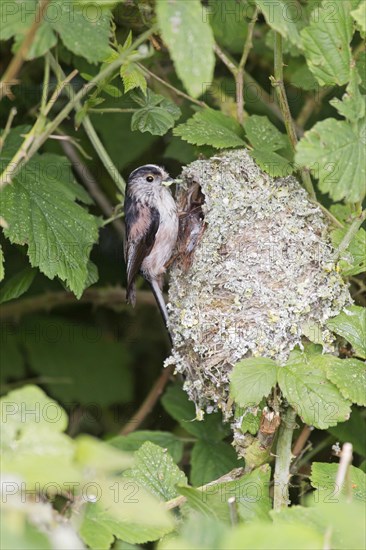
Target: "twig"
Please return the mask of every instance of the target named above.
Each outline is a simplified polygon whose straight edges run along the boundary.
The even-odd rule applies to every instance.
[[[154,73],[148,69],[141,63],[136,63],[145,73],[153,78],[162,84],[166,87],[172,90],[176,95],[180,96],[197,105],[201,107],[208,107],[208,105],[203,101],[198,100],[192,97],[180,90],[175,87],[171,84],[167,82]]]
[[[124,195],[126,183],[118,171],[97,134],[88,115],[85,115],[82,121],[82,125],[99,157],[110,176],[116,185],[120,192]],[[58,79],[63,79],[65,76],[62,69],[53,56],[49,54],[50,61],[52,69]],[[73,91],[66,87],[66,93],[71,101],[73,97]],[[83,107],[79,100],[75,105],[75,109],[78,111]]]
[[[40,111],[43,115],[45,113],[47,102],[49,88],[50,70],[50,65],[48,56],[45,56],[44,76],[43,80],[42,91],[41,104]]]
[[[238,524],[238,513],[237,508],[236,497],[234,496],[230,496],[227,501],[229,509],[231,523],[233,527],[234,526]]]
[[[115,61],[108,65],[102,70],[90,81],[83,86],[79,91],[58,114],[52,121],[50,121],[42,133],[36,136],[37,121],[34,126],[29,135],[30,139],[26,138],[16,156],[16,163],[12,164],[10,162],[0,178],[0,187],[5,185],[11,183],[12,179],[26,163],[38,150],[48,138],[59,126],[70,113],[90,91],[94,87],[101,81],[107,78],[117,70],[131,52],[135,49],[153,34],[156,30],[155,25],[147,31],[139,36],[130,47],[123,51]],[[18,155],[19,151],[23,154]]]
[[[283,59],[282,36],[277,32],[275,32],[274,61],[274,77],[271,78],[272,84],[276,89],[278,100],[284,119],[286,129],[293,151],[296,151],[296,148],[298,141],[288,102],[284,85],[283,68]],[[302,169],[302,178],[305,188],[313,199],[316,199],[316,195],[314,189],[308,169]]]
[[[42,114],[46,117],[61,94],[63,90],[71,81],[78,73],[78,70],[74,69],[69,75],[63,75],[63,79],[55,89],[49,101],[42,112]]]
[[[73,144],[68,141],[62,141],[61,145],[66,155],[71,162],[72,166],[91,195],[99,206],[101,210],[108,218],[113,215],[114,208],[100,188],[97,181],[86,165],[82,161]],[[115,219],[112,224],[120,238],[124,243],[125,233],[124,223],[121,220]]]
[[[125,109],[121,108],[91,108],[87,111],[89,112],[98,113],[98,114],[111,113],[133,113],[137,111],[139,109],[127,108]]]
[[[97,307],[108,307],[112,309],[132,309],[125,303],[125,289],[119,286],[111,287],[105,287],[89,288],[85,290],[81,298],[77,299],[72,293],[60,291],[50,292],[46,292],[42,294],[19,299],[2,304],[0,310],[0,320],[3,321],[17,320],[27,314],[43,311],[48,311],[59,307],[76,306],[84,304],[91,304]],[[147,305],[156,306],[156,302],[152,293],[147,290],[139,290],[137,293],[137,303]]]
[[[238,70],[238,67],[236,63],[217,45],[219,44],[215,44],[214,46],[214,50],[216,54],[232,74],[235,78]]]
[[[253,45],[253,35],[255,24],[257,20],[258,14],[258,8],[255,8],[253,15],[248,26],[247,35],[243,51],[238,67],[237,74],[235,79],[236,83],[237,116],[238,120],[242,125],[244,116],[244,68],[246,64],[250,51]]]
[[[120,435],[127,435],[137,429],[152,410],[159,398],[163,392],[165,387],[174,371],[174,366],[169,366],[164,368],[145,399],[137,411],[120,431]]]
[[[292,454],[294,457],[298,457],[302,451],[313,430],[313,428],[307,425],[305,425],[302,430],[300,434],[293,447]]]
[[[12,85],[16,84],[16,79],[26,58],[27,54],[36,34],[36,33],[42,22],[46,10],[50,0],[39,0],[34,21],[28,31],[20,47],[12,59],[0,83],[0,100],[6,95],[10,95],[10,89]]]
[[[289,505],[289,492],[290,466],[292,458],[291,448],[293,432],[296,425],[296,412],[290,407],[288,407],[284,415],[280,426],[276,450],[276,458],[274,480],[274,498],[273,507],[275,511],[279,511],[280,509]]]
[[[301,110],[296,119],[296,123],[303,128],[304,128],[310,117],[319,110],[322,100],[329,94],[333,87],[328,87],[319,91],[315,98],[314,94],[308,96]]]
[[[345,442],[342,448],[341,456],[335,482],[336,493],[340,493],[346,481],[349,468],[352,462],[353,454],[353,447],[351,443]],[[348,499],[350,499],[352,495],[349,490]]]
[[[17,109],[14,107],[12,107],[9,113],[9,115],[3,132],[1,136],[0,137],[0,152],[1,152],[5,143],[7,137],[11,129],[12,123],[17,113]]]
[[[356,218],[349,227],[341,242],[335,252],[335,261],[339,258],[344,251],[348,248],[352,240],[362,225],[366,218],[366,208],[361,214],[361,215]]]

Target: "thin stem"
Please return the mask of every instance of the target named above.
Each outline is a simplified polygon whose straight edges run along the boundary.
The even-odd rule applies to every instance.
[[[253,15],[248,26],[247,37],[244,46],[243,52],[238,66],[238,70],[235,81],[236,81],[237,114],[238,119],[241,124],[243,123],[244,113],[244,68],[246,64],[250,51],[253,46],[253,34],[258,15],[258,8],[255,8]]]
[[[335,482],[336,492],[340,493],[343,487],[347,481],[347,476],[349,469],[350,464],[351,466],[353,455],[353,447],[351,443],[345,442],[342,448],[341,456]],[[352,496],[352,491],[348,491],[348,500],[350,500]]]
[[[72,97],[68,103],[46,127],[40,135],[35,136],[36,122],[33,128],[26,138],[15,157],[6,168],[0,178],[0,187],[3,187],[11,182],[13,178],[26,163],[38,150],[48,138],[59,126],[70,113],[89,92],[92,88],[115,72],[129,55],[131,51],[135,49],[155,32],[156,29],[154,25],[151,29],[140,35],[130,47],[122,52],[117,59],[100,71],[92,80],[88,82]]]
[[[136,63],[145,73],[153,78],[162,84],[166,87],[172,90],[176,95],[180,96],[197,105],[201,107],[208,107],[208,105],[203,101],[198,100],[192,97],[180,90],[175,87],[171,84],[167,82],[154,73],[148,69],[141,63]]]
[[[289,491],[290,469],[291,461],[293,457],[291,450],[293,432],[296,426],[296,412],[290,407],[288,407],[283,417],[279,432],[276,450],[276,459],[274,479],[274,501],[273,506],[275,511],[279,511],[280,509],[289,505]]]
[[[237,525],[239,521],[238,514],[236,498],[235,496],[230,496],[227,501],[229,509],[231,524],[233,526]]]
[[[69,75],[63,75],[64,78],[62,80],[53,92],[51,97],[49,101],[42,112],[42,113],[46,118],[52,108],[61,94],[63,90],[72,80],[78,73],[78,70],[74,69]]]
[[[0,137],[0,152],[1,152],[5,143],[7,137],[10,132],[12,124],[13,121],[17,113],[17,109],[14,107],[12,107],[9,113],[9,115],[3,132],[1,136]]]
[[[145,399],[137,411],[121,430],[119,435],[127,435],[137,429],[142,423],[151,411],[162,394],[166,385],[172,376],[174,369],[173,365],[164,368]]]
[[[45,56],[44,76],[42,88],[42,93],[40,111],[43,115],[45,112],[47,101],[49,88],[50,70],[50,65],[48,56]]]
[[[87,111],[100,114],[109,113],[132,113],[137,111],[139,109],[127,108],[124,109],[120,108],[91,108]]]
[[[39,0],[34,20],[25,37],[20,47],[12,59],[0,83],[0,101],[5,95],[11,96],[11,86],[16,84],[16,79],[26,58],[28,52],[32,44],[37,31],[41,24],[48,5],[50,0]]]
[[[293,448],[292,453],[294,457],[298,457],[302,451],[312,432],[313,432],[313,428],[307,425],[305,425],[302,430]]]
[[[236,63],[217,45],[219,44],[215,44],[214,46],[214,50],[216,54],[219,58],[233,75],[235,78],[238,70],[238,67]]]
[[[366,208],[360,216],[355,219],[349,227],[341,242],[335,252],[335,259],[339,259],[341,255],[349,246],[352,240],[362,225],[366,218]]]
[[[293,150],[295,153],[298,141],[287,98],[284,82],[283,69],[283,57],[282,36],[277,32],[275,32],[274,63],[274,78],[272,78],[272,85],[275,87],[280,108],[282,112],[286,129]],[[312,198],[316,199],[316,195],[314,189],[308,169],[302,169],[302,178],[304,186]]]

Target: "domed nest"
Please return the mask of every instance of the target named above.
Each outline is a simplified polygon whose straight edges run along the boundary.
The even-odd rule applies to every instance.
[[[325,326],[326,321],[337,314],[351,301],[347,286],[337,271],[334,262],[327,221],[319,208],[310,201],[307,194],[294,177],[272,178],[261,170],[245,150],[235,150],[204,160],[194,161],[183,170],[177,198],[181,215],[181,226],[177,258],[171,269],[169,296],[169,326],[173,340],[172,353],[165,363],[175,365],[176,372],[183,373],[185,380],[184,388],[196,405],[198,417],[205,411],[209,412],[221,408],[227,420],[232,414],[232,404],[229,398],[229,375],[234,365],[241,359],[252,356],[262,356],[274,359],[283,364],[296,344],[301,346],[305,335],[312,341],[322,342],[328,350],[332,350],[332,336]]]

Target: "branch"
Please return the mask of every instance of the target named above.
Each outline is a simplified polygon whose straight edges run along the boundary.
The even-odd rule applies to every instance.
[[[305,425],[302,430],[300,434],[293,447],[292,454],[294,457],[298,457],[302,451],[311,434],[313,430],[313,428],[307,425]]]
[[[166,385],[173,374],[174,368],[172,365],[162,369],[161,374],[154,384],[152,388],[140,407],[137,411],[121,430],[119,435],[127,435],[137,429],[142,423],[151,411],[162,394]]]
[[[114,208],[100,188],[97,181],[86,165],[82,161],[73,144],[66,140],[62,140],[61,145],[66,155],[71,162],[72,166],[87,189],[107,218],[111,217],[114,212]],[[125,229],[124,224],[121,220],[115,219],[112,224],[123,243],[124,242],[125,236]]]
[[[236,83],[237,116],[238,120],[242,125],[244,117],[244,68],[246,64],[250,51],[253,45],[253,35],[255,24],[257,20],[258,14],[258,8],[256,7],[250,22],[248,26],[248,32],[245,43],[243,51],[242,56],[239,63],[238,68],[237,74],[235,79]]]
[[[276,458],[274,478],[274,498],[273,507],[275,511],[279,511],[280,509],[289,505],[289,492],[290,466],[292,458],[291,448],[293,432],[296,426],[296,412],[290,407],[288,407],[284,415],[280,426],[276,450]]]
[[[351,443],[345,442],[342,448],[341,456],[335,482],[336,492],[340,493],[344,485],[347,480],[347,476],[349,468],[352,462],[353,454],[353,447]],[[348,500],[352,496],[352,492],[348,490]],[[349,487],[346,488],[349,489]]]
[[[282,36],[277,32],[275,32],[274,61],[274,77],[271,78],[272,84],[276,90],[279,104],[282,112],[287,133],[294,152],[295,152],[298,141],[287,98],[284,84],[283,67],[283,59]],[[316,199],[316,195],[314,189],[308,169],[302,169],[302,179],[305,188],[313,199]]]
[[[26,58],[27,54],[37,32],[43,20],[44,15],[50,0],[39,0],[34,21],[28,31],[20,47],[12,59],[0,83],[0,100],[5,96],[11,95],[11,86],[17,83],[16,79]]]
[[[339,258],[344,251],[348,248],[352,240],[362,225],[366,218],[366,208],[361,214],[361,215],[356,218],[349,227],[346,233],[338,247],[335,252],[335,261]]]
[[[70,292],[55,291],[12,301],[2,304],[0,311],[0,321],[11,320],[17,320],[27,314],[43,311],[49,311],[55,308],[88,304],[101,307],[108,307],[112,309],[131,309],[126,303],[125,289],[116,285],[115,287],[93,288],[86,289],[79,300]],[[152,293],[147,290],[139,290],[137,293],[137,300],[139,304],[156,306],[156,302]]]

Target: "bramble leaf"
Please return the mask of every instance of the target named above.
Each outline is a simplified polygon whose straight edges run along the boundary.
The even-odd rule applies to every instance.
[[[263,397],[267,397],[271,390],[275,386],[277,379],[277,364],[270,358],[253,358],[245,359],[236,364],[230,376],[231,384],[231,393],[235,401],[242,407],[253,406],[257,406]]]
[[[196,145],[210,145],[218,149],[222,148],[243,147],[245,143],[241,137],[241,127],[234,120],[220,112],[212,109],[204,109],[196,114],[186,122],[178,126],[174,129],[173,134],[180,137],[189,143]]]
[[[365,329],[366,325],[366,308],[358,306],[348,306],[347,310],[343,311],[337,316],[327,321],[327,327],[332,331],[341,336],[351,344],[352,344],[357,356],[366,359],[366,333]]]

